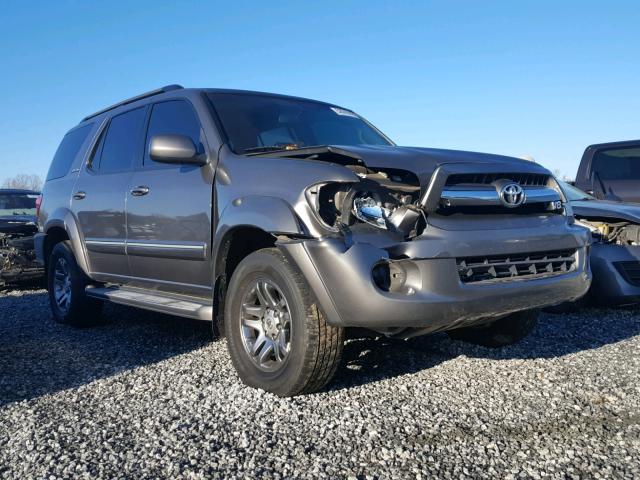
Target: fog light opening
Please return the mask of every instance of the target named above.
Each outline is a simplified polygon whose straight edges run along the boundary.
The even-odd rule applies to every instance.
[[[409,288],[409,292],[405,286],[407,275],[404,269],[396,263],[392,262],[381,262],[374,266],[372,273],[372,277],[375,284],[380,290],[387,292],[402,292],[406,294],[411,294],[415,293],[414,288]]]

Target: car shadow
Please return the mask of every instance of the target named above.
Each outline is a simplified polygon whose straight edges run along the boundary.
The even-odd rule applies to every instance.
[[[106,323],[96,327],[80,329],[58,324],[51,318],[47,295],[44,290],[11,290],[0,295],[0,406],[76,387],[129,370],[148,365],[207,346],[212,338],[210,324],[117,305],[106,304],[104,315]],[[543,358],[554,358],[619,342],[640,334],[640,307],[621,309],[590,309],[562,315],[542,314],[539,324],[531,335],[517,344],[499,349],[490,349],[452,340],[444,333],[419,337],[405,341],[385,338],[353,338],[346,343],[341,366],[326,390],[335,391],[425,370],[460,356],[498,360]]]
[[[209,323],[168,316],[117,305],[106,305],[104,313],[105,323],[91,328],[76,328],[58,324],[52,319],[46,292],[42,290],[35,291],[13,290],[0,297],[0,406],[13,402],[25,400],[75,387],[128,370],[155,363],[174,356],[201,348],[211,341],[212,335]]]
[[[538,325],[530,335],[516,344],[497,349],[483,347],[451,339],[444,333],[422,336],[407,340],[396,340],[383,337],[351,339],[345,346],[341,366],[327,390],[340,390],[387,379],[428,369],[448,360],[461,356],[499,360],[522,359],[550,359],[619,342],[640,334],[640,307],[602,309],[592,308],[564,314],[541,314]]]

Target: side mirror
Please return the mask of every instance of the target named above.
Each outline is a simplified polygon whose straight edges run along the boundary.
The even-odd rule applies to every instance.
[[[206,164],[206,159],[204,155],[198,153],[197,149],[192,140],[188,136],[169,134],[155,135],[151,140],[149,147],[149,154],[151,159],[156,162],[171,164],[179,164],[196,165],[201,166]]]

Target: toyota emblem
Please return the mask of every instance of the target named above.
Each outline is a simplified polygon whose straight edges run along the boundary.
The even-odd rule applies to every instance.
[[[510,208],[518,207],[524,203],[525,199],[525,193],[523,189],[519,184],[515,183],[510,183],[505,185],[501,188],[499,193],[500,199],[504,206]]]

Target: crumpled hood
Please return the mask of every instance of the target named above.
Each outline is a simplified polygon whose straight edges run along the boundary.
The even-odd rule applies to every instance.
[[[477,163],[504,164],[505,173],[521,173],[519,172],[550,174],[548,170],[534,162],[506,156],[492,154],[452,150],[428,148],[392,146],[337,146],[335,147],[352,153],[360,157],[366,166],[373,169],[378,168],[395,168],[410,171],[416,174],[420,180],[420,183],[424,186],[436,168],[444,164]]]
[[[575,215],[583,217],[588,217],[620,219],[636,223],[640,223],[640,204],[634,203],[628,203],[600,200],[589,200],[587,201],[572,201],[571,205]]]

